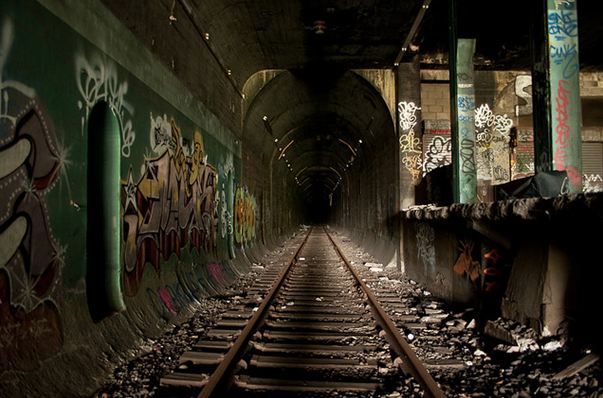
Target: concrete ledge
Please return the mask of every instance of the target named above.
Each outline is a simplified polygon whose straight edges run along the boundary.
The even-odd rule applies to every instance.
[[[552,198],[531,198],[507,200],[487,203],[469,204],[454,204],[450,206],[438,207],[431,205],[414,206],[410,208],[402,210],[400,214],[402,219],[413,220],[443,220],[462,219],[498,221],[503,220],[544,221],[551,221],[557,218],[563,218],[573,215],[590,215],[603,219],[603,193],[589,193],[585,194],[563,195]]]

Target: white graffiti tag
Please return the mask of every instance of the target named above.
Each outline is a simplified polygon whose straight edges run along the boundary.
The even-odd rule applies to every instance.
[[[82,135],[83,135],[86,121],[93,106],[100,101],[106,101],[117,117],[122,136],[122,143],[121,152],[124,157],[130,157],[130,149],[134,142],[135,138],[135,133],[132,122],[129,118],[134,114],[134,110],[133,106],[126,102],[125,97],[128,91],[128,85],[127,81],[119,81],[115,66],[112,62],[95,55],[89,61],[84,55],[79,55],[75,57],[76,78],[77,86],[82,98],[78,102],[78,108],[84,111],[81,120]]]
[[[416,115],[416,111],[422,108],[415,106],[417,105],[413,102],[402,101],[398,103],[399,121],[400,130],[404,131],[412,129],[416,125],[417,119]]]

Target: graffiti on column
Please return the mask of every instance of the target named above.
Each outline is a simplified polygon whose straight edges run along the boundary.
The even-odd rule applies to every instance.
[[[578,26],[576,4],[575,0],[548,0],[548,25],[551,103],[553,107],[552,127],[553,133],[553,165],[556,170],[566,170],[572,191],[581,190],[582,181],[581,162],[581,137],[579,116],[580,112],[578,43]]]
[[[216,202],[216,191],[218,176],[214,168],[208,164],[201,133],[197,130],[193,134],[193,141],[187,144],[181,135],[181,129],[172,118],[169,122],[166,115],[154,117],[151,113],[150,118],[150,138],[152,150],[159,155],[155,157],[146,156],[142,167],[140,179],[135,183],[130,169],[127,181],[122,182],[124,279],[124,291],[129,295],[136,294],[146,263],[150,263],[155,270],[159,273],[161,257],[166,261],[173,254],[180,258],[182,249],[187,248],[192,251],[214,253],[216,248],[218,229],[218,214]]]
[[[246,187],[237,187],[235,195],[235,239],[238,244],[245,244],[250,242],[255,238],[256,230],[257,206],[255,197],[249,193]]]
[[[415,184],[421,179],[422,155],[421,140],[416,136],[415,129],[417,122],[417,116],[416,112],[422,109],[413,102],[402,101],[398,103],[399,122],[400,132],[400,140],[401,162],[410,174],[412,179]]]
[[[451,164],[452,160],[452,148],[450,126],[450,122],[446,120],[425,120],[425,133],[423,137],[424,147],[422,170],[424,176],[429,172],[437,168]]]
[[[456,83],[457,87],[456,105],[458,113],[457,119],[458,123],[458,148],[454,148],[459,164],[454,166],[456,171],[453,175],[458,179],[455,183],[455,190],[458,196],[457,200],[462,203],[473,203],[477,198],[477,169],[475,163],[475,101],[473,67],[472,61],[475,48],[475,39],[458,39],[458,57],[455,61],[457,65]]]
[[[125,97],[128,91],[128,82],[119,80],[114,63],[98,55],[94,55],[89,59],[82,54],[75,57],[76,81],[81,97],[77,104],[79,109],[83,112],[81,119],[81,131],[83,136],[85,131],[85,124],[92,108],[100,101],[105,101],[116,115],[120,127],[122,147],[121,148],[122,156],[129,157],[135,138],[135,133],[131,119],[135,109],[126,101]]]
[[[488,181],[492,181],[492,184],[498,184],[510,181],[510,160],[509,133],[514,121],[505,115],[494,114],[488,104],[482,104],[475,111],[476,143],[477,150],[476,153],[477,171],[478,179]]]
[[[28,371],[36,368],[42,360],[58,352],[63,343],[62,323],[57,303],[61,299],[59,286],[65,253],[53,236],[48,213],[46,198],[47,193],[52,190],[64,170],[64,155],[58,150],[56,134],[35,95],[35,90],[21,82],[5,79],[5,67],[13,41],[14,33],[12,21],[6,18],[1,24],[0,51],[0,353],[0,372],[8,369]]]

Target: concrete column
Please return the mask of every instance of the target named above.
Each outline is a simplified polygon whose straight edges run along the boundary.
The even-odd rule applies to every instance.
[[[451,125],[452,129],[454,197],[455,202],[466,203],[474,203],[477,199],[477,171],[475,157],[475,97],[473,63],[473,57],[475,49],[475,39],[457,39],[454,46],[453,56],[450,60],[451,108]]]
[[[533,77],[535,159],[536,171],[557,170],[565,170],[568,175],[570,192],[582,192],[581,113],[581,104],[579,88],[578,23],[577,17],[576,0],[537,0],[533,6],[533,40],[532,51],[534,60]]]
[[[421,110],[421,86],[420,67],[418,55],[416,54],[410,62],[400,64],[396,69],[396,92],[397,114],[397,126],[400,148],[400,204],[403,209],[415,204],[415,187],[420,181],[422,173],[422,143]]]

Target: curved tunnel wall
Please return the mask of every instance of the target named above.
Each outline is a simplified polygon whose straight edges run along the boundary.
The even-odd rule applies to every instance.
[[[263,252],[321,209],[322,218],[371,244],[389,233],[384,220],[389,213],[382,187],[393,180],[394,163],[387,159],[395,143],[391,119],[375,90],[352,72],[309,73],[283,72],[266,84],[249,106],[241,131],[232,131],[238,114],[230,105],[241,99],[226,77],[212,81],[212,112],[178,80],[179,69],[161,63],[100,4],[67,0],[68,8],[57,3],[9,0],[0,3],[0,75],[3,83],[0,95],[4,101],[0,121],[0,200],[8,211],[0,214],[0,327],[2,334],[0,396],[36,396],[52,390],[56,395],[91,394],[106,375],[144,339],[155,336],[187,316],[202,297],[219,292]],[[93,160],[86,149],[91,134],[86,127],[98,103],[106,103],[118,126],[119,188],[119,268],[117,277],[125,310],[112,314],[121,304],[92,313],[88,304],[105,300],[86,283],[95,279],[86,236],[93,236],[90,220],[100,212],[93,199],[97,175],[88,174]],[[365,204],[383,214],[383,220],[353,209]],[[211,76],[220,76],[217,65],[209,63],[196,67],[210,69]],[[272,131],[267,134],[264,114]]]
[[[291,227],[290,220],[311,223],[328,223],[347,232],[381,260],[387,263],[394,258],[396,233],[393,223],[396,211],[397,157],[397,139],[390,113],[381,95],[363,78],[352,71],[327,70],[260,72],[250,78],[246,86],[250,99],[243,126],[243,172],[261,176],[262,170],[269,170],[259,182],[269,194],[272,215],[267,215],[266,221],[274,231],[283,231],[283,226]],[[282,216],[290,213],[294,215],[284,220]]]
[[[130,359],[132,351],[145,339],[157,337],[168,327],[185,319],[202,298],[221,291],[263,251],[260,236],[263,193],[254,191],[255,182],[242,179],[239,131],[228,128],[236,117],[227,105],[218,113],[211,112],[178,79],[174,72],[160,62],[98,2],[39,2],[10,0],[0,2],[0,199],[0,341],[0,396],[90,396],[121,360]],[[93,221],[106,220],[101,200],[103,176],[94,173],[94,162],[113,164],[115,173],[106,181],[117,185],[110,203],[118,227],[111,232],[117,240],[117,268],[106,274],[108,259],[99,256],[97,236],[105,226]],[[95,123],[94,118],[113,114],[110,130],[119,136],[106,148],[110,157],[94,159],[101,148],[95,138],[105,137],[107,123]],[[240,98],[226,78],[211,82],[223,88],[213,94],[221,97],[213,103],[231,104]],[[202,68],[219,68],[209,63]]]

